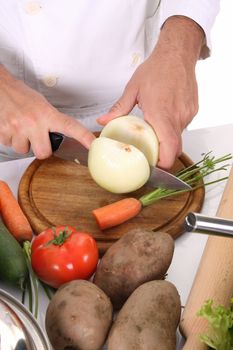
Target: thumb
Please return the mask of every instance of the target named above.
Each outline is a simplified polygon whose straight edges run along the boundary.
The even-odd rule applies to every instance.
[[[108,113],[104,114],[95,120],[101,125],[105,125],[111,120],[121,116],[129,114],[129,113],[134,107],[137,103],[137,96],[136,89],[127,86],[123,94],[120,98],[111,108]]]

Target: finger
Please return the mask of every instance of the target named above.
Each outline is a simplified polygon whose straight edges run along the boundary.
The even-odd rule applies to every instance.
[[[111,120],[121,116],[129,114],[134,107],[137,103],[137,90],[132,86],[128,85],[125,90],[123,94],[120,98],[111,108],[107,114],[103,115],[96,119],[97,122],[101,125],[105,125]]]
[[[67,136],[75,139],[79,141],[82,145],[88,149],[89,149],[92,142],[95,138],[94,134],[84,127],[80,122],[73,118],[62,113],[59,113],[58,117],[50,128],[50,130],[48,131],[61,133]]]
[[[24,136],[18,135],[12,137],[12,147],[15,151],[16,152],[20,154],[25,154],[29,152],[30,146],[29,140]]]
[[[173,136],[169,135],[169,139],[167,136],[163,137],[160,138],[160,142],[159,157],[158,166],[165,169],[171,169],[174,163],[177,156],[178,155],[180,155],[180,151],[177,151],[181,149],[180,143],[181,145],[181,140],[175,135]]]
[[[181,136],[169,122],[161,118],[154,121],[151,124],[154,129],[159,140],[159,157],[158,166],[164,169],[170,169],[173,165],[177,156],[181,154],[182,148]]]
[[[45,129],[39,128],[36,130],[31,130],[31,132],[29,136],[29,140],[31,145],[32,150],[36,158],[41,159],[45,159],[52,155],[52,150],[48,131]]]

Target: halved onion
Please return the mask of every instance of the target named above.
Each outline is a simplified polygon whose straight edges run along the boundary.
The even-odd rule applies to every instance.
[[[88,167],[91,175],[95,182],[107,190],[114,193],[127,193],[138,189],[146,183],[150,175],[150,167],[147,159],[141,151],[132,145],[121,142],[102,136],[95,139],[92,143],[89,151],[88,162]]]
[[[128,144],[132,145],[139,149],[142,153],[143,152],[149,163],[149,164],[153,166],[157,164],[159,151],[159,142],[157,137],[152,127],[145,121],[141,118],[134,116],[124,116],[111,120],[103,129],[99,137],[107,137]]]

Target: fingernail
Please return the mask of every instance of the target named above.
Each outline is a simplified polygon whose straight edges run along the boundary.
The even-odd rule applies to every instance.
[[[96,119],[97,123],[102,124],[103,124],[107,121],[109,116],[107,115],[103,115],[101,116]]]

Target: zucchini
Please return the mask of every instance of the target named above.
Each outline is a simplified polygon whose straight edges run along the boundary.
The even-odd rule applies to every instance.
[[[28,271],[26,259],[25,255],[22,248],[16,239],[12,235],[0,220],[0,280],[11,284],[18,285],[23,289],[24,283],[28,276]]]

